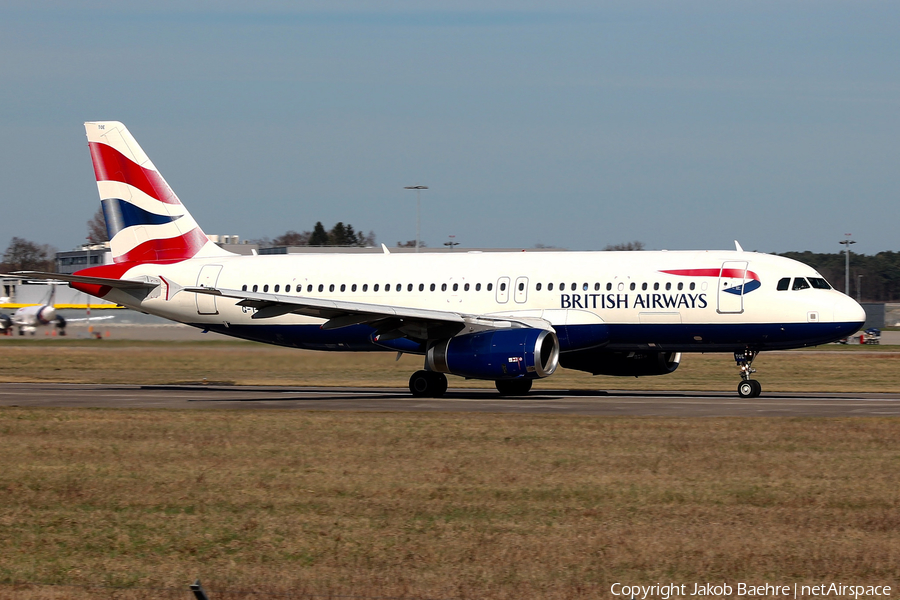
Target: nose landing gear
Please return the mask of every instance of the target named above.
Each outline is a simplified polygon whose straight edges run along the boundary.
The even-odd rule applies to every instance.
[[[742,380],[739,384],[737,390],[740,397],[745,398],[749,398],[758,397],[761,392],[761,385],[757,380],[751,379],[751,374],[757,371],[750,366],[760,351],[746,350],[734,353],[734,359],[741,372],[741,376]]]

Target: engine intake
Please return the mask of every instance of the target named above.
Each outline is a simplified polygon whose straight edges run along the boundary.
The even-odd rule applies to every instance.
[[[555,333],[551,331],[532,328],[519,328],[515,329],[493,330],[455,337],[437,342],[427,350],[426,365],[429,370],[477,379],[499,380],[525,377],[530,379],[547,377],[555,373],[559,360],[559,342]]]
[[[681,353],[644,351],[640,352],[615,352],[596,350],[588,350],[561,354],[560,363],[566,368],[589,372],[595,375],[630,376],[641,376],[662,375],[674,372],[679,365],[681,358]]]

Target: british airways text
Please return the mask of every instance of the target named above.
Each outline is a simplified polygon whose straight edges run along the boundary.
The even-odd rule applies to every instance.
[[[697,309],[705,309],[708,305],[706,293],[696,294],[681,293],[683,294],[637,294],[633,297],[629,294],[561,294],[561,308],[604,309],[627,309],[631,308],[650,309],[676,308]]]

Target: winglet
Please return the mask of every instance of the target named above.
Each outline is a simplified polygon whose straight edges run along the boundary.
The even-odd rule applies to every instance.
[[[744,252],[743,248],[741,246],[737,240],[734,241],[736,251],[740,252]]]
[[[381,244],[383,251],[383,253],[388,255],[391,254],[387,246],[383,243]]]

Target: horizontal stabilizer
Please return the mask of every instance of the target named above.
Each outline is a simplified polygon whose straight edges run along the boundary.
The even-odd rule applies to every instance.
[[[36,279],[67,282],[70,283],[78,283],[104,286],[119,289],[151,289],[156,287],[160,284],[146,281],[134,280],[128,280],[99,277],[71,275],[55,273],[32,271],[18,271],[10,274],[0,274],[0,276],[16,277],[26,279]]]

